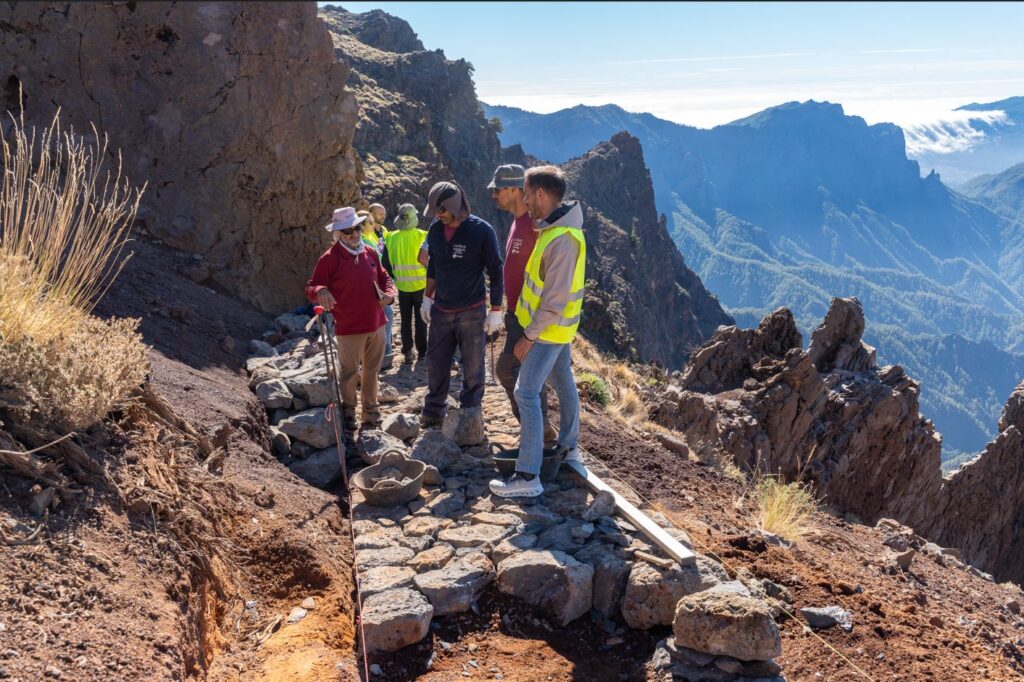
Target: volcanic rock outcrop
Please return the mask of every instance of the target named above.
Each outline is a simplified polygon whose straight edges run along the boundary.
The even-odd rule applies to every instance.
[[[1000,434],[981,455],[944,481],[940,469],[941,437],[919,412],[919,386],[898,366],[876,367],[874,349],[863,343],[864,315],[858,299],[834,299],[825,320],[814,332],[806,353],[789,310],[780,309],[768,315],[754,331],[725,327],[695,353],[677,383],[670,387],[654,410],[655,420],[683,432],[691,448],[729,454],[740,467],[808,481],[827,504],[871,523],[886,516],[901,521],[937,543],[959,548],[967,561],[1003,579],[1024,579],[1024,563],[1020,559],[1024,530],[1024,384],[1015,391],[1000,420]]]
[[[651,180],[638,139],[627,133],[618,133],[580,158],[563,163],[571,195],[582,199],[585,211],[584,231],[587,238],[587,283],[582,326],[585,335],[598,347],[638,361],[656,360],[671,367],[679,367],[689,356],[691,350],[713,334],[716,328],[733,321],[690,269],[669,236],[664,219],[656,214]]]
[[[918,520],[915,529],[939,544],[958,547],[966,560],[1001,579],[1009,578],[1020,584],[1024,583],[1024,467],[1024,380],[1009,398],[998,424],[999,433],[975,459],[963,465],[945,481],[937,504],[931,513]]]
[[[486,187],[496,166],[503,162],[497,132],[485,118],[477,100],[471,65],[466,60],[448,60],[441,50],[426,50],[406,21],[378,10],[362,13],[353,13],[329,4],[319,11],[330,32],[336,60],[351,67],[349,85],[359,102],[360,114],[353,144],[360,153],[365,169],[365,196],[371,201],[380,201],[393,213],[400,203],[411,202],[421,211],[429,188],[437,181],[454,179],[468,192],[473,212],[492,223],[500,233],[503,223]]]
[[[185,3],[5,3],[0,9],[0,77],[5,80],[6,108],[18,110],[17,87],[23,88],[26,121],[47,124],[58,106],[64,122],[85,133],[93,124],[121,154],[127,175],[136,185],[148,184],[137,224],[168,245],[203,257],[197,279],[211,279],[266,309],[295,305],[311,263],[327,244],[321,228],[333,207],[358,197],[359,163],[351,145],[357,114],[355,98],[343,88],[349,70],[333,60],[329,34],[317,18],[315,5],[229,2]]]

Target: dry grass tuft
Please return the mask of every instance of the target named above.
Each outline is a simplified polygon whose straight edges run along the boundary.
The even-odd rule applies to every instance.
[[[623,387],[617,387],[616,394],[610,406],[609,411],[612,415],[632,426],[639,426],[648,420],[648,410],[639,394],[631,387],[627,385]]]
[[[62,429],[78,429],[97,421],[144,380],[148,365],[135,320],[101,321],[88,314],[127,260],[121,257],[141,196],[141,190],[132,190],[121,172],[120,158],[114,173],[103,169],[107,143],[93,129],[96,144],[61,129],[59,110],[49,126],[41,131],[25,126],[23,119],[14,119],[9,135],[1,141],[4,174],[0,189],[0,390],[9,399],[8,406],[26,416],[35,415]]]
[[[5,173],[0,188],[0,322],[4,342],[16,342],[26,337],[42,343],[72,332],[118,274],[126,259],[120,258],[141,197],[141,190],[133,191],[121,173],[120,158],[113,173],[102,168],[108,145],[93,129],[94,145],[71,132],[61,131],[59,110],[47,129],[26,128],[23,119],[14,119],[10,134],[0,145]]]
[[[803,538],[815,530],[813,516],[818,507],[815,497],[808,486],[798,482],[786,483],[776,476],[765,475],[754,483],[754,499],[756,503],[757,526],[760,530],[774,534],[791,541]]]

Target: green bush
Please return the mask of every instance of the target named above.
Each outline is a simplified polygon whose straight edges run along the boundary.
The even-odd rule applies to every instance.
[[[593,373],[587,372],[582,372],[576,378],[576,382],[581,394],[584,399],[599,405],[606,408],[611,402],[611,396],[609,390],[605,381]]]

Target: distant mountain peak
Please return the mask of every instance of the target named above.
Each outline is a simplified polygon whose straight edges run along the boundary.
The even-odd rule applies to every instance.
[[[844,117],[864,120],[857,116],[847,117],[841,104],[824,101],[808,100],[803,102],[792,101],[768,108],[747,117],[725,124],[727,126],[745,126],[755,128],[762,128],[774,123],[787,122],[795,120],[805,120],[809,118],[842,120]]]
[[[1024,96],[1014,96],[1002,100],[986,103],[972,103],[959,107],[954,111],[983,111],[1002,110],[1008,113],[1024,113]]]

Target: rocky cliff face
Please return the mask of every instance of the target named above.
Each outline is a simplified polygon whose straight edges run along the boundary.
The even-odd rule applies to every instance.
[[[336,60],[351,67],[349,85],[359,102],[360,112],[354,143],[362,158],[365,170],[364,197],[387,205],[392,216],[400,203],[411,202],[421,211],[429,188],[437,181],[454,179],[468,192],[473,211],[501,231],[507,221],[496,209],[486,187],[496,166],[503,162],[496,131],[486,120],[476,98],[471,65],[464,60],[449,60],[441,50],[426,51],[407,22],[378,10],[354,14],[330,4],[319,11],[331,34]]]
[[[686,264],[668,234],[664,219],[656,215],[652,186],[639,141],[627,133],[619,133],[581,157],[563,164],[572,195],[583,199],[588,252],[587,287],[582,328],[590,341],[619,355],[642,361],[657,360],[671,367],[679,367],[699,343],[710,337],[718,326],[733,322]]]
[[[326,243],[321,227],[334,207],[358,197],[359,163],[351,145],[357,114],[355,98],[344,89],[348,68],[333,59],[329,34],[317,18],[315,4],[239,3],[64,3],[6,3],[0,6],[0,76],[5,82],[6,108],[16,107],[18,86],[23,87],[27,121],[45,124],[59,105],[65,123],[87,132],[93,123],[121,153],[128,176],[136,184],[148,183],[138,226],[171,246],[203,257],[196,272],[270,310],[291,305],[300,298],[310,265]]]
[[[1014,392],[999,424],[1000,433],[983,454],[944,481],[940,469],[941,438],[919,411],[919,386],[898,366],[876,367],[875,350],[862,342],[864,313],[857,299],[836,299],[804,352],[790,311],[781,308],[767,316],[756,330],[723,329],[696,352],[677,383],[670,388],[654,411],[657,420],[684,433],[690,447],[729,453],[741,467],[810,482],[825,503],[871,522],[887,516],[907,524],[936,542],[959,548],[966,560],[1002,579],[1024,580],[1024,562],[1020,560],[1024,525],[1024,383]]]
[[[463,60],[448,60],[441,51],[427,51],[404,21],[379,11],[356,14],[328,5],[319,12],[331,31],[336,58],[351,66],[350,85],[361,107],[354,143],[363,160],[366,176],[363,196],[382,203],[393,213],[399,203],[412,202],[420,211],[431,184],[453,178],[469,193],[474,212],[492,223],[503,245],[511,217],[497,210],[486,187],[497,164],[512,162],[530,166],[540,162],[524,155],[521,148],[500,149],[496,130],[485,118],[475,92],[471,66]],[[637,139],[621,134],[581,157],[562,165],[569,177],[571,195],[584,201],[589,255],[588,284],[582,323],[583,333],[602,348],[633,359],[680,366],[691,349],[709,337],[717,326],[732,322],[684,262],[655,211],[651,180]]]
[[[1024,484],[1024,380],[1011,395],[998,424],[999,433],[980,455],[970,462],[963,465],[944,482],[942,493],[932,513],[920,519],[917,526],[926,535],[938,543],[958,547],[968,561],[1000,577],[1009,578],[1020,584],[1024,581]]]

